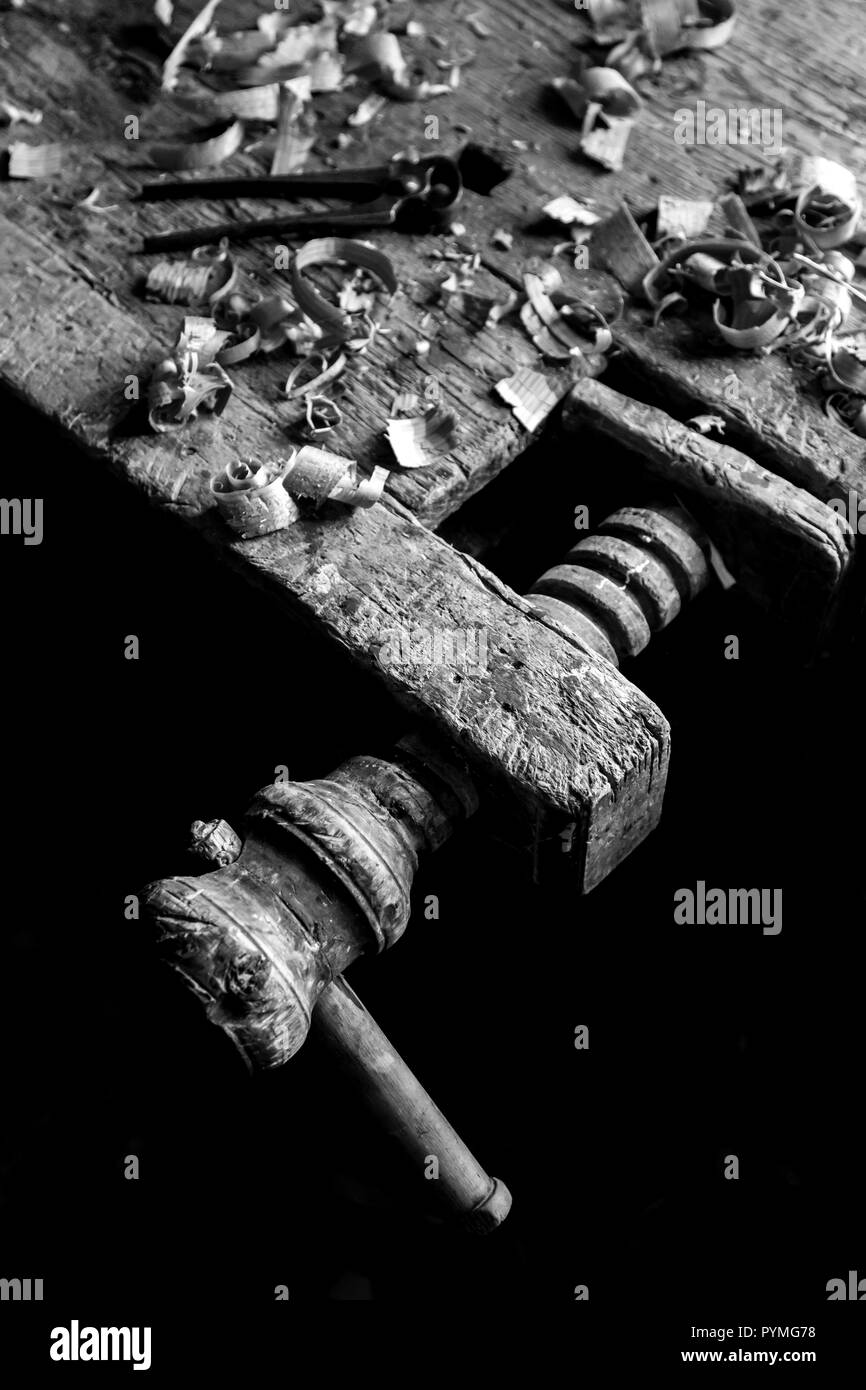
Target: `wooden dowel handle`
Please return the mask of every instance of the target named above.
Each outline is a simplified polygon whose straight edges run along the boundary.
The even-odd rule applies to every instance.
[[[389,1133],[399,1141],[422,1178],[432,1157],[438,1161],[438,1177],[434,1178],[436,1196],[467,1229],[484,1234],[502,1224],[511,1206],[511,1196],[505,1184],[485,1172],[342,976],[323,990],[314,1014],[314,1027],[344,1070],[353,1080],[364,1100]]]

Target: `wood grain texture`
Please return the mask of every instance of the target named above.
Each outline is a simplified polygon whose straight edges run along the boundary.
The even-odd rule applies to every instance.
[[[141,301],[139,283],[152,260],[136,254],[143,234],[226,215],[220,204],[129,204],[130,195],[150,176],[145,143],[176,134],[194,123],[175,103],[157,100],[158,64],[128,47],[123,27],[141,23],[142,7],[131,0],[34,3],[5,16],[0,81],[10,100],[46,112],[38,140],[65,142],[68,166],[51,182],[0,185],[0,381],[166,508],[201,527],[243,573],[278,593],[292,613],[322,627],[364,665],[379,669],[383,633],[405,624],[484,628],[491,634],[489,670],[455,682],[452,670],[389,666],[380,673],[405,706],[425,715],[464,751],[483,782],[560,821],[576,820],[575,859],[582,887],[592,887],[655,822],[667,761],[667,726],[657,710],[600,660],[531,614],[528,606],[480,566],[457,555],[418,523],[436,524],[521,452],[528,438],[490,391],[495,379],[539,358],[517,321],[506,321],[493,333],[472,334],[446,307],[429,305],[446,239],[376,232],[370,239],[392,256],[403,286],[391,327],[347,379],[343,429],[332,444],[367,468],[382,459],[384,421],[394,392],[421,388],[431,370],[462,424],[460,448],[432,467],[390,480],[388,505],[354,515],[322,513],[277,536],[234,544],[207,510],[206,479],[236,455],[283,450],[295,427],[280,392],[289,364],[268,359],[234,371],[235,395],[221,421],[203,421],[175,439],[130,436],[124,377],[146,377],[176,338],[178,309]],[[757,0],[745,6],[732,44],[718,53],[666,60],[633,133],[622,174],[602,174],[577,154],[579,130],[545,85],[572,65],[574,40],[588,33],[586,17],[550,0],[529,9],[510,0],[487,0],[493,40],[478,39],[447,0],[431,0],[423,9],[427,30],[477,54],[457,93],[432,103],[392,104],[339,160],[362,165],[415,143],[424,151],[454,152],[468,136],[505,145],[518,170],[489,200],[467,193],[462,244],[483,251],[486,268],[475,287],[500,295],[534,254],[549,255],[559,234],[538,228],[539,209],[555,192],[590,197],[607,213],[625,196],[639,210],[660,195],[716,196],[734,169],[755,159],[753,150],[675,145],[672,111],[695,101],[781,107],[787,143],[841,158],[863,179],[866,148],[860,86],[864,46],[857,0],[829,0],[815,25],[808,7]],[[751,434],[761,427],[772,469],[826,498],[860,485],[864,444],[841,431],[831,439],[816,401],[790,385],[781,405],[766,386],[783,367],[720,353],[710,344],[701,366],[743,380]],[[335,159],[332,136],[362,93],[356,90],[315,101],[322,117],[316,159]],[[664,355],[657,339],[630,315],[619,334],[624,348],[649,371]],[[283,285],[268,245],[238,251],[244,274],[265,291]],[[224,172],[261,172],[267,158],[247,147]],[[95,185],[118,211],[98,215],[76,206]],[[258,8],[226,2],[224,26],[252,24]],[[690,358],[670,368],[671,389],[689,390]],[[498,225],[514,232],[514,250],[504,255],[489,244]],[[411,351],[423,332],[435,342],[423,368]],[[124,120],[130,113],[140,120],[141,143],[123,140]],[[239,204],[240,216],[277,214],[278,204]],[[425,143],[425,121],[435,111],[440,140]],[[704,394],[702,403],[732,418],[737,413]],[[195,1],[177,7],[180,23],[196,12]],[[429,311],[438,330],[423,329]]]
[[[187,435],[121,438],[114,435],[118,395],[105,392],[104,364],[110,343],[111,362],[123,372],[156,345],[128,315],[73,276],[59,254],[34,260],[29,283],[9,276],[0,314],[0,357],[7,383],[93,454],[113,465],[155,502],[197,525],[245,575],[276,593],[292,614],[328,633],[365,668],[375,670],[405,707],[427,719],[465,754],[485,786],[510,792],[532,816],[542,813],[577,823],[575,865],[584,891],[595,885],[657,823],[668,758],[668,726],[655,706],[598,658],[535,618],[529,606],[481,565],[461,555],[421,525],[394,499],[367,512],[329,508],[273,536],[237,542],[213,513],[206,480],[257,438],[269,454],[282,446],[280,431],[250,402],[239,400],[231,417],[202,423]],[[382,662],[390,634],[420,626],[430,630],[488,633],[488,669]],[[51,349],[59,334],[75,371],[56,372]],[[34,255],[38,243],[31,235],[26,241]]]
[[[839,158],[866,179],[866,106],[859,95],[865,42],[858,0],[829,0],[816,23],[805,0],[787,5],[761,0],[742,5],[733,40],[717,53],[667,58],[659,77],[643,84],[645,103],[620,174],[603,173],[578,154],[578,127],[547,83],[570,70],[578,42],[591,34],[588,18],[552,0],[528,9],[510,0],[488,0],[485,10],[495,38],[479,39],[448,0],[430,0],[423,9],[427,31],[476,54],[455,94],[425,103],[391,103],[339,158],[341,164],[364,163],[415,144],[424,153],[456,150],[469,137],[501,143],[517,162],[516,173],[488,199],[466,193],[463,244],[480,249],[488,269],[478,275],[477,290],[499,295],[533,254],[549,255],[558,233],[538,228],[540,208],[556,192],[594,198],[599,212],[611,212],[623,196],[637,209],[653,206],[660,194],[714,198],[739,166],[763,162],[756,147],[680,146],[673,140],[674,111],[700,100],[727,108],[747,104],[781,110],[785,144]],[[60,251],[76,275],[133,316],[138,332],[159,340],[163,353],[175,338],[177,310],[141,302],[135,285],[153,261],[136,253],[142,234],[226,216],[221,204],[129,205],[128,198],[149,176],[145,145],[195,123],[174,101],[157,100],[157,63],[125,36],[124,28],[141,22],[141,6],[133,1],[84,0],[51,6],[35,3],[6,17],[0,81],[11,100],[46,110],[39,138],[68,142],[68,168],[49,184],[8,184],[0,189],[0,208],[15,230],[4,226],[8,272],[25,270],[32,237],[45,259]],[[455,311],[431,303],[445,239],[374,232],[370,238],[392,256],[403,284],[391,327],[347,380],[346,425],[335,445],[367,466],[383,459],[382,429],[394,391],[420,388],[431,371],[463,421],[456,453],[413,475],[393,476],[388,489],[424,522],[435,525],[521,452],[527,437],[490,390],[495,380],[522,365],[543,365],[517,320],[505,320],[496,331],[470,332]],[[622,325],[621,342],[638,363],[676,391],[700,398],[740,427],[763,463],[826,499],[863,486],[863,442],[825,420],[816,396],[792,378],[786,363],[749,359],[705,342],[698,354],[674,323],[657,336],[639,314]],[[236,396],[274,423],[288,418],[279,394],[286,367],[271,360],[235,370]],[[332,138],[364,89],[315,99],[321,119],[314,159],[335,161]],[[273,269],[271,243],[237,250],[241,266],[263,290],[285,282]],[[121,212],[97,216],[74,206],[96,183]],[[258,9],[239,0],[221,6],[223,28],[253,24]],[[225,172],[256,172],[266,167],[265,155],[250,148],[230,161]],[[411,353],[428,311],[434,348],[423,367]],[[732,372],[743,382],[739,405],[718,399],[722,380]],[[490,234],[499,225],[515,233],[514,249],[507,255],[490,246]],[[276,202],[238,205],[244,215],[276,214],[286,209]],[[132,113],[140,119],[141,142],[123,140],[124,119]],[[432,113],[439,122],[438,141],[425,140],[425,122]],[[196,12],[193,2],[176,6],[179,24]],[[58,368],[71,364],[61,338]]]
[[[597,381],[584,381],[572,389],[563,417],[565,425],[590,425],[640,455],[649,471],[675,486],[716,543],[733,574],[756,599],[780,617],[798,621],[804,636],[814,640],[834,601],[853,557],[854,535],[846,521],[812,494],[773,474],[733,447],[705,436],[657,408],[639,403]]]

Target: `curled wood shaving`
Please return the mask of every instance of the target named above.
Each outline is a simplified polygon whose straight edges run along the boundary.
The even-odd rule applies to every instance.
[[[398,284],[391,261],[383,253],[362,242],[340,237],[316,238],[307,243],[298,250],[292,262],[291,273],[292,290],[299,308],[313,323],[317,324],[331,341],[349,344],[357,339],[357,325],[352,316],[323,298],[305,277],[304,271],[319,265],[344,263],[367,270],[378,279],[390,296],[397,292]]]
[[[860,395],[845,391],[834,391],[824,398],[824,411],[833,422],[845,429],[862,437],[866,437],[866,400]]]
[[[317,436],[331,431],[342,421],[342,413],[337,405],[326,396],[316,393],[307,393],[305,400],[305,412],[308,425],[311,434]]]
[[[261,332],[254,323],[244,323],[239,325],[228,334],[225,345],[218,354],[216,360],[222,366],[233,366],[249,358],[259,350],[261,343]]]
[[[668,313],[681,313],[688,310],[688,301],[685,296],[678,292],[673,291],[660,298],[654,307],[653,318],[653,326],[657,327],[663,316]]]
[[[230,298],[237,282],[238,272],[228,248],[228,242],[224,238],[215,249],[208,247],[195,248],[189,260],[157,262],[149,271],[144,293],[169,303],[181,303],[191,305],[208,303],[212,309]]]
[[[386,436],[400,467],[407,469],[413,469],[429,465],[435,458],[451,453],[456,446],[457,421],[455,415],[435,405],[422,416],[388,420]]]
[[[224,370],[215,361],[200,365],[196,354],[182,349],[179,342],[175,350],[175,355],[158,364],[151,379],[148,395],[150,427],[156,432],[163,433],[180,428],[196,418],[200,409],[218,415],[225,410],[233,385]]]
[[[318,393],[321,387],[341,375],[346,366],[347,360],[344,354],[340,353],[329,364],[327,356],[324,352],[313,352],[296,365],[290,373],[284,388],[286,398],[292,399]],[[312,369],[313,376],[305,379]],[[320,370],[314,371],[318,365]]]
[[[292,493],[319,503],[328,500],[364,508],[372,506],[381,498],[390,470],[377,465],[369,477],[359,479],[356,462],[315,446],[307,445],[299,450],[286,476],[286,485]]]
[[[381,499],[391,470],[377,464],[368,478],[359,478],[356,472],[342,481],[332,493],[329,500],[338,501],[355,507],[369,508]]]
[[[521,320],[538,348],[546,356],[556,360],[565,361],[574,356],[580,356],[587,343],[583,343],[545,290],[542,278],[533,274],[525,274],[524,279],[527,301],[521,310]]]
[[[736,0],[697,0],[692,9],[697,12],[696,18],[684,20],[683,33],[686,37],[686,41],[682,46],[689,49],[710,50],[721,47],[730,40],[736,23]]]
[[[236,119],[224,124],[213,133],[208,133],[201,140],[184,144],[158,144],[150,146],[149,153],[151,161],[156,167],[172,170],[195,170],[217,166],[233,155],[242,143],[244,128],[242,121]]]
[[[794,211],[794,220],[798,231],[820,249],[825,250],[838,247],[850,240],[860,220],[862,205],[854,175],[844,166],[821,157],[799,156],[791,170],[791,185],[800,187]]]
[[[802,275],[801,281],[806,292],[803,313],[811,313],[813,317],[810,326],[820,333],[833,332],[844,326],[853,308],[853,302],[850,290],[846,282],[832,277],[826,278],[819,274]]]
[[[219,483],[216,490],[223,492],[227,490],[234,491],[241,489],[247,490],[264,486],[271,479],[268,465],[249,461],[238,460],[227,464],[222,476],[218,475]]]
[[[603,32],[596,37],[614,43],[607,57],[607,64],[619,70],[631,81],[660,68],[662,57],[685,50],[708,50],[720,47],[730,40],[736,21],[736,0],[631,0],[626,5],[592,6],[606,17],[599,21]]]
[[[263,352],[270,353],[284,346],[287,342],[292,343],[296,351],[309,351],[317,338],[321,336],[317,326],[309,321],[296,307],[280,295],[266,296],[247,309],[247,317],[260,331],[260,347]]]
[[[284,481],[296,455],[293,449],[289,459],[276,459],[262,462],[252,459],[232,462],[210,479],[210,491],[223,518],[232,529],[246,539],[278,531],[294,523],[300,515],[297,505],[286,490]]]
[[[791,365],[808,375],[829,397],[824,410],[836,423],[859,434],[866,429],[866,333],[839,335],[853,312],[853,300],[866,304],[866,293],[854,283],[858,263],[838,249],[842,241],[858,245],[866,236],[860,193],[854,175],[843,166],[818,156],[795,154],[767,169],[739,171],[738,192],[724,195],[717,203],[729,233],[719,239],[687,236],[661,258],[650,262],[640,285],[637,278],[641,263],[652,250],[624,207],[597,230],[592,241],[599,257],[634,295],[643,294],[653,308],[655,325],[665,313],[689,311],[694,287],[714,294],[712,313],[717,332],[729,346],[741,351],[765,353],[784,350]],[[688,228],[675,225],[680,215],[661,204],[657,224],[668,240],[679,238]]]

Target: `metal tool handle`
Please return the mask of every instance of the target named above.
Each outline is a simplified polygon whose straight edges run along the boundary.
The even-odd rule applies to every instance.
[[[469,1229],[480,1234],[494,1229],[503,1222],[511,1207],[511,1196],[505,1184],[485,1172],[345,980],[341,976],[321,993],[314,1015],[314,1028],[360,1091],[371,1110],[403,1148],[422,1180],[431,1158],[438,1160],[438,1176],[430,1178],[436,1197]]]
[[[286,198],[290,199],[308,196],[324,196],[344,199],[354,202],[372,201],[381,195],[388,185],[387,171],[381,165],[353,170],[343,175],[331,170],[315,171],[294,175],[274,175],[231,177],[156,182],[142,186],[139,197],[143,201],[177,200],[181,199]]]
[[[342,211],[327,210],[317,213],[303,214],[242,222],[237,221],[147,236],[144,240],[144,253],[176,251],[216,243],[225,238],[233,242],[249,241],[258,237],[270,235],[286,237],[338,229],[350,235],[355,231],[369,228],[390,226],[394,223],[397,206],[392,199],[385,204],[364,206],[360,208]]]

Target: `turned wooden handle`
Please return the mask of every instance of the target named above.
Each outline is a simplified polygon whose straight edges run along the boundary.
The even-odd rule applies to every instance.
[[[468,1230],[482,1234],[501,1225],[511,1208],[511,1195],[504,1183],[485,1172],[346,981],[340,977],[321,993],[313,1018],[313,1026],[385,1129],[399,1141],[423,1182],[431,1158],[438,1160],[438,1177],[430,1179],[437,1197]]]

